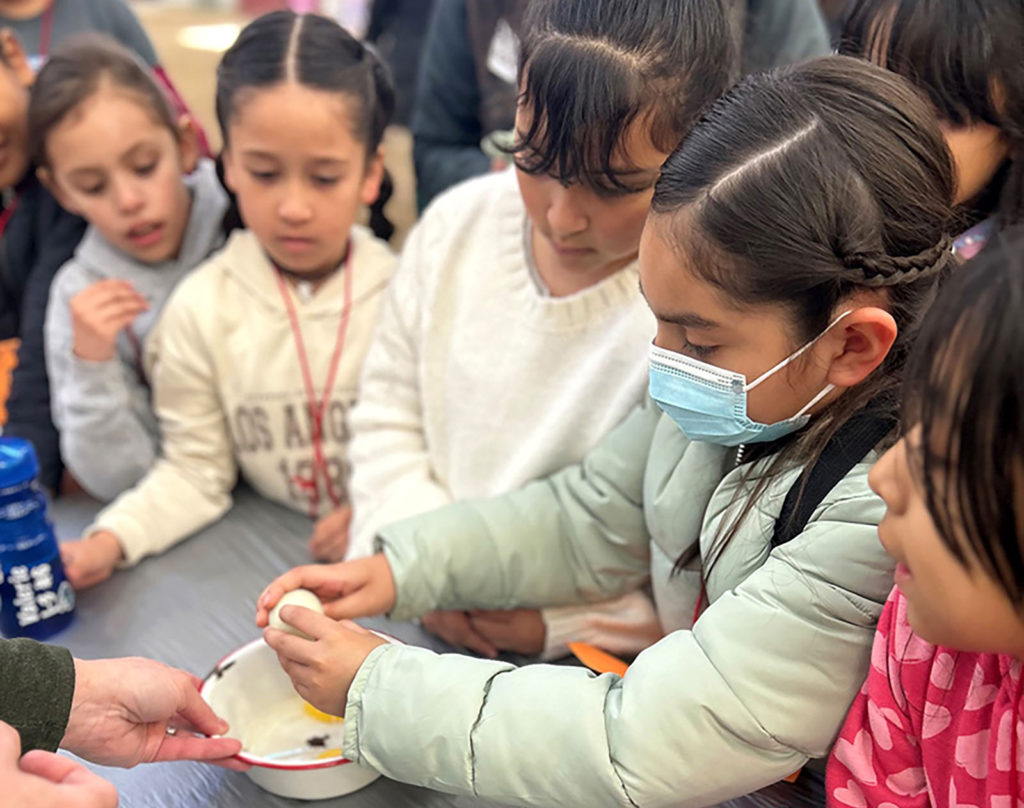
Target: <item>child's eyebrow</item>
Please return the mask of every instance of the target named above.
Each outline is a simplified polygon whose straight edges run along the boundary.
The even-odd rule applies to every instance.
[[[690,312],[685,312],[673,314],[666,314],[655,311],[651,308],[658,320],[687,328],[698,330],[711,330],[721,328],[721,324]],[[639,285],[639,289],[642,297],[650,304],[650,302],[645,293],[641,281]]]

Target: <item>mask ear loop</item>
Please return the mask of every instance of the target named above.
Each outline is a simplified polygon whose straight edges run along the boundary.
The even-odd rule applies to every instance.
[[[816,337],[804,346],[750,383],[745,386],[745,392],[749,392],[783,368],[787,366],[808,351],[835,326],[854,311],[848,310],[837,317]],[[834,385],[830,385],[813,399],[796,417],[801,416],[834,389]]]

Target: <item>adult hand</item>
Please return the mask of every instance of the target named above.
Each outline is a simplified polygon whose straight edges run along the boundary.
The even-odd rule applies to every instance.
[[[387,613],[394,607],[396,596],[395,585],[389,564],[382,553],[362,559],[330,565],[309,565],[295,568],[274,580],[264,591],[258,600],[256,622],[259,627],[267,627],[269,619],[269,612],[285,593],[300,588],[312,590],[322,602],[326,616],[336,619],[374,616]]]
[[[499,650],[528,656],[537,655],[543,652],[546,639],[546,626],[539,610],[527,609],[506,611],[470,610],[469,621],[473,629]]]
[[[93,586],[109,578],[124,557],[120,542],[115,534],[105,531],[99,531],[76,541],[60,543],[60,552],[66,576],[74,588],[79,590]]]
[[[318,520],[314,528],[313,535],[309,542],[309,549],[313,558],[322,562],[337,562],[343,559],[347,550],[349,542],[349,531],[352,515],[352,506],[345,505],[335,510]]]
[[[200,737],[197,733],[213,736],[228,732],[228,725],[216,716],[199,694],[201,680],[190,674],[147,659],[129,658],[91,661],[75,660],[76,683],[67,730],[61,747],[98,764],[126,767],[157,761],[192,760],[209,762],[242,771],[246,765],[232,758],[241,750],[241,742],[231,738]]]
[[[43,751],[32,751],[21,757],[21,741],[16,730],[0,721],[0,791],[5,805],[39,808],[116,808],[118,801],[117,792],[113,786],[70,758]]]
[[[70,306],[74,354],[84,360],[100,362],[112,360],[115,356],[116,339],[119,332],[134,322],[137,317],[148,309],[149,305],[145,298],[135,290],[130,281],[107,279],[93,284],[71,299]]]
[[[308,640],[283,631],[267,628],[264,633],[265,642],[277,653],[280,664],[291,679],[297,693],[316,708],[331,715],[343,716],[350,687],[359,668],[375,647],[387,644],[385,640],[349,621],[337,622],[326,616],[301,607],[287,606],[280,611],[282,620],[312,638]]]
[[[498,656],[498,649],[494,643],[473,626],[469,613],[460,611],[436,611],[425,615],[420,619],[423,628],[450,644],[462,648],[466,648],[484,657],[493,659]]]

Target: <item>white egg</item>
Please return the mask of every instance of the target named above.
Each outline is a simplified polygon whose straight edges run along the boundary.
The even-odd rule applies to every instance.
[[[286,593],[271,610],[269,616],[269,626],[275,629],[282,630],[306,639],[313,639],[282,620],[280,614],[281,609],[285,606],[292,605],[310,609],[320,614],[324,613],[323,607],[318,597],[312,591],[304,589],[296,589]]]

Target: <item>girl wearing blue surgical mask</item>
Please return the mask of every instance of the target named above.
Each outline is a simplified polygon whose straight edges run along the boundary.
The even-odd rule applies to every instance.
[[[345,753],[396,779],[523,805],[708,805],[761,788],[826,755],[868,667],[873,630],[891,585],[892,564],[876,539],[884,504],[868,489],[867,474],[878,448],[897,438],[896,390],[917,324],[952,261],[948,232],[954,183],[952,164],[931,106],[898,77],[861,61],[834,57],[744,80],[717,105],[664,165],[640,247],[642,290],[659,323],[650,366],[653,401],[636,411],[579,464],[503,498],[459,504],[378,532],[376,556],[347,564],[297,568],[273,582],[259,599],[257,622],[292,588],[312,588],[325,603],[327,617],[289,606],[280,615],[316,642],[268,629],[265,635],[302,696],[326,712],[347,715]],[[404,620],[434,609],[537,607],[596,601],[644,586],[650,581],[666,637],[639,655],[624,676],[449,656],[384,643],[337,618],[386,613]]]

